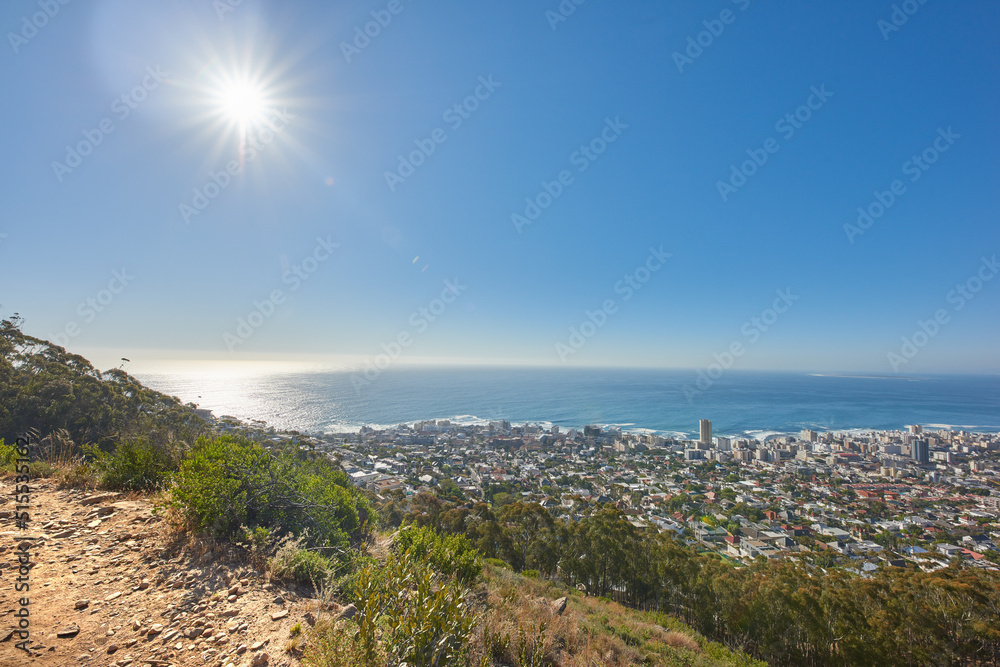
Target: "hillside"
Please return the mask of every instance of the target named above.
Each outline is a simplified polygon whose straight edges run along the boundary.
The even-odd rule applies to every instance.
[[[169,526],[151,497],[59,487],[54,479],[32,483],[32,531],[5,530],[0,560],[0,664],[30,664],[44,667],[83,664],[95,667],[137,665],[291,666],[300,664],[303,650],[318,642],[311,628],[317,622],[321,630],[342,613],[343,607],[335,601],[321,599],[311,587],[284,583],[248,560],[246,551],[220,540],[197,538]],[[694,634],[665,615],[637,613],[610,602],[571,594],[550,584],[524,578],[500,568],[490,568],[474,596],[480,616],[474,642],[480,652],[485,646],[482,629],[509,633],[514,641],[505,649],[509,655],[530,654],[537,645],[547,664],[639,664],[717,666],[751,664]],[[12,585],[18,570],[16,545],[30,542],[30,652],[20,651],[12,620],[20,596]],[[0,516],[10,529],[12,486],[9,480],[0,482]],[[304,630],[298,643],[293,642],[293,627]],[[492,645],[499,658],[505,650]],[[313,657],[308,664],[324,664]],[[334,631],[347,633],[343,625]]]

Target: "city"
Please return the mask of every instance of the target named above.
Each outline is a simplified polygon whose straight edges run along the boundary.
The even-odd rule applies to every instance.
[[[515,500],[541,504],[551,515],[579,521],[609,502],[629,516],[634,527],[671,531],[701,552],[713,552],[737,564],[759,558],[803,558],[819,564],[840,564],[864,572],[880,565],[931,570],[947,566],[954,558],[970,567],[997,569],[1000,508],[997,480],[1000,469],[1000,435],[909,427],[904,431],[801,432],[798,436],[768,436],[764,441],[713,435],[711,420],[700,420],[700,438],[691,441],[592,426],[566,430],[496,421],[483,425],[461,425],[447,421],[425,421],[383,430],[364,428],[358,433],[301,438],[302,443],[329,451],[341,460],[352,481],[383,499],[393,494],[430,494],[473,502],[490,501],[496,505]],[[225,431],[238,422],[224,417],[216,424]],[[271,435],[276,442],[288,436]]]

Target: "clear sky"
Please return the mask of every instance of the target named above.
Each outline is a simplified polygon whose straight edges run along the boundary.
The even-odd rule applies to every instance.
[[[27,330],[108,364],[126,354],[139,366],[156,358],[372,360],[381,352],[403,363],[442,361],[705,368],[734,349],[733,368],[873,372],[999,372],[1000,280],[992,261],[999,253],[1000,4],[974,1],[713,2],[375,1],[352,3],[183,0],[9,0],[0,11],[2,111],[1,314],[21,313]]]

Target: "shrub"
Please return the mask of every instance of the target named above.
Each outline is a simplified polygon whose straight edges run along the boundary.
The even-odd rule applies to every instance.
[[[339,622],[321,621],[316,627],[310,638],[310,642],[300,663],[305,667],[376,667],[384,667],[385,660],[370,660],[366,654],[357,633],[347,631],[347,624],[353,625],[353,621]]]
[[[513,569],[508,563],[500,559],[496,558],[485,558],[483,562],[492,566],[497,567],[502,569],[511,570]]]
[[[195,530],[212,532],[229,537],[243,536],[259,527],[297,536],[309,535],[306,546],[337,547],[346,558],[350,537],[360,538],[367,529],[368,504],[362,494],[351,486],[345,473],[333,461],[292,448],[273,454],[258,444],[241,437],[222,436],[213,439],[201,438],[180,465],[172,491],[171,503]]]
[[[432,528],[408,526],[397,531],[394,541],[394,546],[400,553],[411,551],[416,558],[426,558],[435,570],[447,576],[454,576],[463,584],[470,584],[476,580],[482,571],[482,560],[479,554],[464,535],[439,535]]]
[[[301,546],[305,538],[298,538],[287,541],[279,547],[275,556],[268,564],[276,577],[302,584],[311,584],[318,590],[329,581],[333,569],[330,560],[317,552],[306,549]]]
[[[103,452],[93,447],[87,452],[96,456],[92,466],[102,487],[108,489],[130,491],[152,491],[164,487],[168,481],[173,467],[168,455],[161,449],[152,445],[144,438],[121,441],[111,453]]]
[[[52,477],[58,472],[57,468],[44,461],[31,461],[28,465],[29,477],[35,479]]]
[[[15,447],[4,444],[4,439],[0,437],[0,468],[5,468],[13,465],[18,457],[18,453]]]
[[[358,572],[354,597],[357,610],[358,641],[365,654],[365,663],[404,664],[416,667],[461,664],[467,642],[476,620],[466,607],[467,591],[456,578],[444,583],[434,573],[429,558],[408,550],[401,554],[391,553],[383,566],[372,561]]]

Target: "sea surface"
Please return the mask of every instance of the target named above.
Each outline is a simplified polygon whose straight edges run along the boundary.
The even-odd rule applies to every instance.
[[[145,385],[222,415],[261,420],[274,427],[312,433],[350,432],[367,425],[377,428],[430,419],[447,419],[464,425],[495,420],[575,428],[590,424],[613,425],[628,431],[690,436],[697,434],[699,418],[712,419],[714,435],[766,437],[773,434],[812,430],[901,429],[910,424],[975,431],[1000,432],[1000,376],[953,376],[889,377],[728,371],[699,390],[694,370],[672,370],[450,367],[446,368],[391,368],[363,385],[359,375],[346,372],[269,370],[234,373],[186,371],[178,373],[136,374]]]

